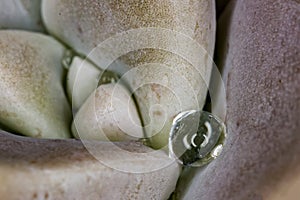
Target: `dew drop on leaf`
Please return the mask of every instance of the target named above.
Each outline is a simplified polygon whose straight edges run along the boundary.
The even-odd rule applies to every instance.
[[[192,110],[183,112],[176,116],[173,122],[172,127],[170,132],[169,143],[169,148],[170,156],[176,159],[181,165],[197,167],[207,164],[219,156],[223,148],[224,143],[226,135],[226,128],[223,122],[215,116],[210,113],[205,111],[200,111]]]

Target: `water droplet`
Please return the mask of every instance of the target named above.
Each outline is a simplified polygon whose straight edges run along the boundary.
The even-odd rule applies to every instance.
[[[169,146],[170,156],[174,157],[179,163],[188,166],[202,166],[209,163],[214,159],[219,156],[222,150],[225,139],[226,133],[226,129],[224,123],[216,117],[209,112],[192,110],[190,111],[183,112],[176,116],[173,123],[170,133],[169,142]]]
[[[142,143],[142,144],[146,146],[150,146],[150,142],[148,138],[141,138],[137,140]]]
[[[100,75],[98,83],[98,86],[104,84],[112,83],[116,83],[119,79],[118,75],[115,73],[111,71],[106,70]]]

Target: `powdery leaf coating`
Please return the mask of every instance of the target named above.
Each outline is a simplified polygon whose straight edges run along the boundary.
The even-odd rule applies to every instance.
[[[128,90],[119,83],[102,84],[91,94],[78,111],[73,122],[72,127],[73,135],[77,138],[110,141],[114,141],[137,140],[144,137],[143,131],[136,107]]]
[[[132,29],[147,27],[155,27],[169,29],[188,35],[194,39],[212,55],[214,47],[215,20],[214,5],[214,1],[206,0],[195,0],[189,1],[175,0],[146,0],[142,1],[138,0],[119,0],[121,1],[109,0],[102,1],[84,0],[79,2],[75,0],[52,0],[52,1],[42,1],[42,16],[45,24],[49,32],[64,40],[69,45],[79,52],[84,54],[88,53],[101,42],[118,33]]]
[[[241,0],[233,1],[219,21],[220,26],[218,35],[218,62],[220,67],[224,67],[223,74],[227,82],[227,117],[228,139],[222,153],[217,159],[204,169],[197,169],[188,173],[181,179],[177,195],[185,199],[217,200],[222,199],[239,200],[299,199],[300,153],[300,82],[299,37],[300,29],[299,25],[300,7],[299,1],[287,0],[267,0],[263,1],[257,0]]]
[[[104,165],[91,156],[80,141],[72,139],[60,140],[36,139],[16,136],[0,131],[0,183],[6,183],[0,185],[0,197],[7,200],[28,199],[50,199],[54,200],[73,199],[110,199],[114,200],[123,199],[167,199],[174,189],[178,177],[180,172],[180,167],[174,163],[165,168],[148,173],[126,173],[115,170]],[[134,161],[138,167],[150,165],[159,165],[162,160],[170,160],[164,152],[160,151],[153,157],[142,156],[139,158],[129,156],[125,158],[111,158],[121,165]],[[153,150],[138,143],[132,142],[115,143],[129,152],[148,152]],[[110,156],[108,145],[104,142],[95,142],[93,145],[101,151],[108,151],[105,155]]]
[[[90,59],[100,67],[104,66],[102,58],[103,54],[114,55],[122,49],[133,49],[132,52],[124,52],[119,60],[119,65],[111,69],[122,75],[128,71],[132,73],[127,82],[135,97],[141,113],[143,123],[148,137],[155,135],[151,140],[152,146],[156,148],[160,148],[167,145],[168,137],[172,121],[179,112],[185,110],[202,108],[207,94],[207,86],[204,81],[209,82],[212,64],[209,58],[213,53],[215,37],[215,2],[211,0],[195,0],[189,1],[175,0],[126,0],[116,1],[112,0],[98,1],[86,0],[82,1],[68,0],[61,1],[55,0],[42,2],[42,13],[44,22],[49,32],[64,41],[75,50],[85,55],[89,54],[93,49],[107,39],[133,29],[146,28],[155,28],[172,32],[190,39],[207,51],[205,56],[200,53],[196,55],[194,49],[183,40],[177,41],[180,45],[175,44],[173,38],[157,36],[150,31],[151,38],[142,33],[133,41],[129,39],[131,34],[124,34],[122,41],[123,46],[110,44],[99,54],[90,54]],[[195,60],[200,60],[197,66],[190,65],[191,60],[186,60],[175,53],[164,51],[155,47],[147,49],[132,48],[146,42],[151,46],[157,44],[171,50],[177,49],[179,45],[181,51],[185,52]],[[177,95],[171,89],[175,88],[176,84],[180,85]],[[160,67],[155,72],[151,71],[152,67]],[[138,38],[144,35],[143,41]],[[132,70],[139,67],[143,70]],[[155,95],[160,98],[148,97]],[[165,81],[158,84],[157,81]]]
[[[65,48],[58,42],[51,37],[36,33],[32,33],[24,31],[9,31],[1,30],[0,35],[0,123],[9,129],[21,134],[33,137],[46,138],[66,138],[70,136],[69,130],[69,126],[71,118],[71,110],[64,93],[63,84],[63,69],[61,62]]]
[[[17,29],[37,31],[44,31],[44,28],[42,23],[41,14],[41,0],[4,0],[0,1],[0,29]]]
[[[101,76],[102,71],[91,63],[77,56],[74,56],[68,70],[66,85],[66,89],[67,91],[68,97],[72,104],[72,108],[73,112],[77,112],[78,110],[85,101],[89,96],[97,87],[99,80],[98,81],[100,74]]]

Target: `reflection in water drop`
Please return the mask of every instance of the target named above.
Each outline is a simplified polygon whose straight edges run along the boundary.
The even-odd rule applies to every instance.
[[[170,134],[169,141],[169,146],[170,156],[175,158],[179,163],[188,166],[202,166],[209,163],[218,156],[219,156],[222,150],[225,139],[226,133],[226,129],[224,123],[219,120],[219,119],[208,112],[191,110],[191,111],[182,112],[174,119]]]

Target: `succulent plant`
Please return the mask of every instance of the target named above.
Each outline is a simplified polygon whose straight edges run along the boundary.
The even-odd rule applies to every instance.
[[[299,198],[300,136],[300,97],[299,20],[300,2],[293,0],[222,0],[95,0],[31,0],[0,1],[0,194],[0,199],[148,199],[255,200],[263,199],[270,200],[295,199]]]

